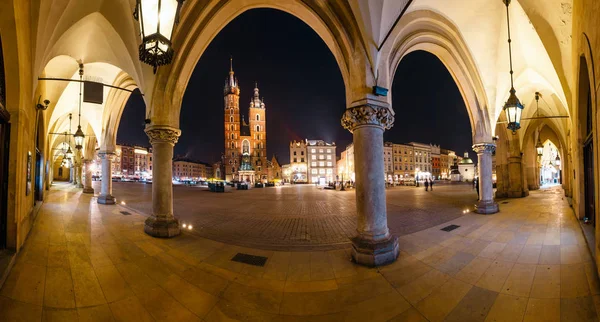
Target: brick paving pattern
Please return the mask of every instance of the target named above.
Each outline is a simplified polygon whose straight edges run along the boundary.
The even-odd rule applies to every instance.
[[[355,190],[344,192],[318,189],[312,185],[297,185],[295,186],[272,187],[222,193],[211,193],[203,188],[180,186],[174,186],[174,211],[181,223],[192,224],[194,234],[217,241],[243,246],[274,250],[325,250],[349,247],[349,238],[356,234]],[[465,209],[472,208],[477,195],[470,185],[462,184],[438,184],[432,192],[427,192],[421,187],[395,187],[387,189],[388,215],[388,225],[393,234],[400,236],[426,229],[446,222],[462,216]],[[126,206],[146,214],[151,214],[151,185],[114,182],[113,193],[119,202],[124,201]]]

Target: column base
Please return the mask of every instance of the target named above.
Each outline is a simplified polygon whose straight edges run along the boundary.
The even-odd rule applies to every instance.
[[[100,195],[99,197],[98,195],[97,201],[99,204],[103,204],[108,205],[115,204],[115,198],[111,195]]]
[[[479,200],[475,205],[475,212],[479,214],[493,214],[498,212],[499,210],[498,204],[494,201],[483,201]]]
[[[154,237],[167,238],[171,238],[180,234],[179,220],[173,217],[167,220],[157,220],[157,218],[153,216],[149,216],[145,221],[144,231],[147,234]]]
[[[365,240],[359,236],[351,238],[352,244],[352,259],[358,264],[371,267],[376,266],[380,266],[392,263],[398,258],[399,250],[398,237],[391,235],[387,239],[380,241]]]
[[[90,187],[84,187],[83,189],[83,193],[90,194],[94,194],[94,189]]]
[[[80,188],[84,188],[84,185],[80,183],[81,184],[77,184],[77,187]]]

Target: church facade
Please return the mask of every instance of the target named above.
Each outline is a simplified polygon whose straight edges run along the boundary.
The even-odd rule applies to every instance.
[[[224,114],[225,148],[223,159],[224,165],[225,179],[229,181],[242,181],[251,183],[268,181],[266,141],[266,112],[265,105],[259,94],[259,88],[255,86],[253,96],[251,100],[247,119],[241,116],[239,103],[240,95],[240,88],[231,66],[224,88]]]

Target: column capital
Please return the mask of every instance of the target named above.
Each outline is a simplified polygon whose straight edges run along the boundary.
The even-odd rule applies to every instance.
[[[158,143],[168,143],[174,146],[178,141],[178,139],[181,134],[181,130],[168,126],[153,126],[146,129],[145,128],[145,132],[149,138],[151,144]]]
[[[347,108],[342,117],[341,122],[342,126],[351,132],[363,126],[372,126],[379,127],[385,130],[391,129],[395,120],[394,116],[389,106],[386,102],[377,101],[369,99],[366,99],[353,103],[351,107]]]
[[[474,151],[478,154],[493,154],[493,153],[496,149],[496,144],[492,143],[477,143],[472,146],[473,150]]]

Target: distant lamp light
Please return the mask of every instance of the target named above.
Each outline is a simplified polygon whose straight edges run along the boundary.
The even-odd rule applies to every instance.
[[[81,150],[82,148],[83,141],[85,137],[85,136],[82,130],[81,131],[81,126],[78,126],[78,128],[74,135],[74,137],[75,145],[76,149]]]
[[[139,21],[142,41],[139,47],[139,60],[154,67],[155,74],[158,66],[166,65],[170,63],[174,55],[171,42],[175,24],[179,22],[179,13],[184,0],[137,0],[134,18]]]
[[[537,154],[540,158],[542,156],[543,152],[543,146],[539,138],[538,139],[536,146]]]
[[[65,154],[67,159],[70,161],[70,160],[73,156],[73,153],[70,147],[71,146],[69,146]]]
[[[560,166],[561,164],[561,160],[559,156],[560,155],[557,155],[554,161],[554,163],[556,166]]]

